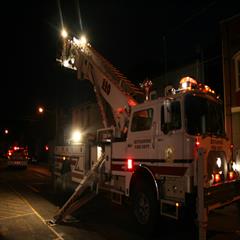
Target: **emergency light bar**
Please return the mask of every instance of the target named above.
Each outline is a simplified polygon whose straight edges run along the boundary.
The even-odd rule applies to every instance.
[[[191,77],[187,76],[188,77],[183,77],[180,81],[180,85],[178,90],[174,91],[177,93],[177,92],[186,91],[190,91],[197,90],[201,92],[214,94],[215,96],[215,91],[210,88],[210,87],[206,85],[196,81],[196,80]]]

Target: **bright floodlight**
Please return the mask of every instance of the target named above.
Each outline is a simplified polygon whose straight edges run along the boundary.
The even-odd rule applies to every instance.
[[[73,143],[80,143],[80,142],[82,139],[82,135],[80,131],[78,130],[74,130],[76,131],[73,131],[71,140],[72,140]]]
[[[63,38],[67,38],[68,34],[66,30],[64,28],[61,32],[61,34]]]
[[[69,61],[68,60],[64,60],[63,63],[64,68],[65,67],[69,67]]]
[[[233,162],[233,166],[232,167],[234,171],[240,171],[240,164],[235,164],[237,163]]]
[[[218,157],[216,163],[219,169],[220,167],[221,169],[222,162],[220,157]]]
[[[187,89],[187,82],[183,82],[182,84],[182,88],[185,89]]]
[[[82,45],[86,45],[87,43],[87,39],[83,34],[80,39],[80,44]]]

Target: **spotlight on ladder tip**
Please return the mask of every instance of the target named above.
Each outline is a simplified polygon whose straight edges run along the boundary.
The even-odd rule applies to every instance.
[[[67,38],[68,36],[68,35],[67,31],[63,28],[61,32],[61,36],[64,38]]]
[[[83,48],[88,45],[89,45],[87,39],[85,35],[81,35],[80,38],[73,37],[73,42],[79,46],[79,47]]]

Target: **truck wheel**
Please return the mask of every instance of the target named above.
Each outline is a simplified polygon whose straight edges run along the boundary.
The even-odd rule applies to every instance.
[[[137,224],[142,232],[148,234],[153,233],[156,226],[158,214],[159,213],[158,208],[158,206],[154,190],[153,189],[149,184],[141,182],[135,186],[133,193],[133,211],[134,217],[137,223]]]

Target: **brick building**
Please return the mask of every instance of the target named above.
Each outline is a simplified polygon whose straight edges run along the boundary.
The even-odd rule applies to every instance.
[[[221,22],[222,46],[223,77],[224,91],[225,113],[225,119],[226,129],[227,133],[235,147],[235,152],[234,150],[235,157],[238,151],[240,157],[240,14],[239,14],[232,17]]]

